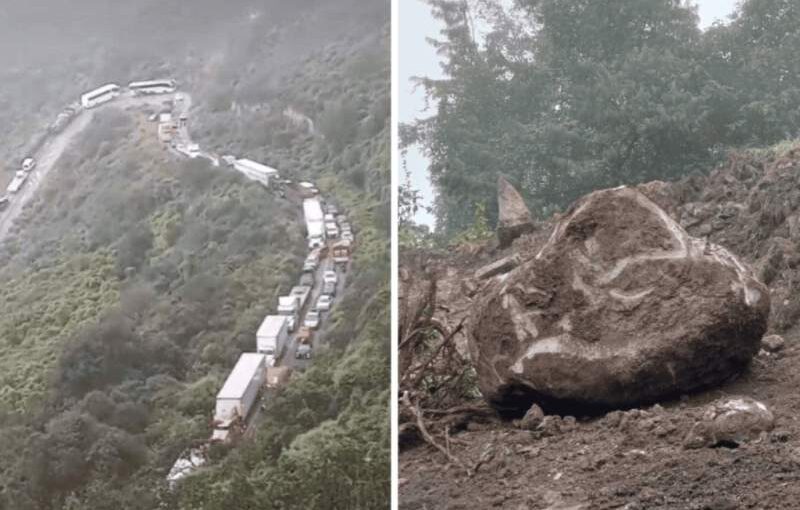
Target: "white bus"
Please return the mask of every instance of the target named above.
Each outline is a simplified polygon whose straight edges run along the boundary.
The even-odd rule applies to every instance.
[[[110,83],[86,93],[81,96],[81,103],[84,108],[92,108],[101,104],[112,100],[120,94],[120,88],[117,84]]]
[[[250,179],[259,182],[265,186],[269,186],[270,179],[278,176],[278,171],[273,168],[248,159],[238,159],[233,162],[233,167]]]
[[[133,95],[156,94],[161,94],[172,93],[176,91],[177,87],[176,81],[173,79],[166,79],[162,80],[157,80],[134,82],[128,83],[128,88],[132,93]]]

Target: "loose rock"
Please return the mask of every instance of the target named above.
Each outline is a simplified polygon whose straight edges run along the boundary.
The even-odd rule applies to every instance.
[[[695,448],[720,445],[734,447],[744,442],[755,439],[774,428],[774,416],[764,404],[748,397],[737,397],[718,401],[710,405],[703,415],[700,421],[695,424],[684,442],[684,446],[688,448]]]
[[[766,351],[774,353],[780,351],[784,348],[785,342],[782,336],[778,335],[767,335],[762,340],[762,346]]]
[[[543,410],[537,404],[533,404],[522,419],[520,423],[520,427],[524,429],[531,430],[535,430],[541,423],[545,416]]]
[[[652,201],[629,187],[594,192],[575,203],[557,224],[549,241],[537,254],[526,254],[524,262],[501,279],[489,280],[473,300],[467,334],[471,357],[477,372],[479,386],[486,400],[501,412],[522,413],[534,402],[547,406],[602,409],[629,406],[716,385],[742,370],[758,351],[770,311],[769,291],[753,277],[752,272],[730,252],[705,240],[693,238]]]

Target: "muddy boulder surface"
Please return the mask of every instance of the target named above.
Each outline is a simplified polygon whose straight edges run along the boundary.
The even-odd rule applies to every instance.
[[[740,260],[720,246],[691,236],[651,200],[632,188],[623,187],[591,193],[575,203],[556,225],[548,242],[536,253],[518,253],[521,264],[512,271],[491,278],[472,303],[467,338],[483,398],[500,411],[523,414],[534,402],[546,407],[601,409],[631,406],[719,384],[744,368],[758,351],[770,310],[769,292]]]

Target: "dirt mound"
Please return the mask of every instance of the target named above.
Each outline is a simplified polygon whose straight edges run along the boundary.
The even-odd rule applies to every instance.
[[[524,413],[533,401],[550,408],[591,409],[629,406],[718,384],[743,369],[758,350],[770,310],[767,289],[726,249],[690,236],[659,207],[634,189],[624,187],[595,192],[576,202],[555,227],[550,239],[534,257],[510,272],[493,278],[471,307],[468,339],[471,357],[477,371],[480,389],[487,401],[501,411]]]

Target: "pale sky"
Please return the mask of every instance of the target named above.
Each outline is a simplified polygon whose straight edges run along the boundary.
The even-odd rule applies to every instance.
[[[441,76],[438,57],[432,47],[427,43],[426,38],[438,38],[441,27],[438,21],[433,18],[427,4],[422,0],[401,0],[399,8],[399,92],[399,119],[401,123],[407,123],[415,119],[429,116],[432,112],[425,110],[425,95],[423,90],[415,88],[411,80],[412,76],[425,76],[435,78]],[[427,174],[427,161],[419,151],[411,148],[406,159],[406,163],[411,173],[412,186],[422,192],[425,205],[431,205],[434,196]],[[734,10],[738,0],[697,0],[701,28],[709,27],[716,20],[725,20]],[[422,212],[417,215],[416,221],[433,226],[434,220],[432,215]]]

